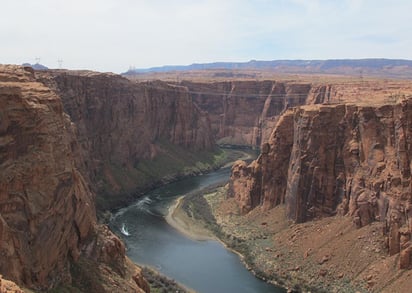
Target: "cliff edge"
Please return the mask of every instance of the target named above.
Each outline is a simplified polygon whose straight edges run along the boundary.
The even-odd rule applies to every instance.
[[[147,288],[141,278],[138,269],[132,273],[133,268],[126,262],[124,244],[106,228],[96,224],[94,196],[87,181],[81,171],[82,165],[79,143],[75,135],[75,127],[68,115],[64,113],[62,101],[52,90],[36,80],[34,72],[31,68],[2,65],[0,69],[0,230],[0,273],[6,278],[14,281],[19,285],[36,290],[46,290],[58,286],[73,285],[77,281],[73,277],[84,262],[94,264],[89,272],[94,272],[104,280],[114,279],[125,288],[124,292],[144,292]],[[103,266],[112,273],[106,275],[98,271]],[[82,288],[86,291],[94,286],[91,279],[89,285]],[[98,292],[109,292],[114,286],[109,286]]]

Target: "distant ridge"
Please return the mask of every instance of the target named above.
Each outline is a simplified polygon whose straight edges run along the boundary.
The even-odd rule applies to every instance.
[[[23,63],[22,66],[27,66],[31,67],[36,70],[48,70],[49,68],[43,65],[38,63],[34,64],[27,63]]]
[[[158,67],[154,67],[145,69],[132,69],[122,74],[129,75],[157,72],[182,71],[199,70],[216,70],[220,69],[233,70],[267,70],[282,73],[309,73],[340,74],[349,75],[358,74],[373,75],[393,77],[412,78],[412,60],[398,59],[369,58],[367,59],[341,59],[319,60],[283,60],[261,61],[253,60],[246,62],[229,62],[197,63],[189,65],[170,65]]]

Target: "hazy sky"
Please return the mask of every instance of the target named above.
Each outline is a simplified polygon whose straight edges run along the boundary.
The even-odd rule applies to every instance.
[[[36,57],[41,58],[39,62],[51,68],[58,68],[58,59],[62,59],[64,68],[120,72],[126,71],[130,66],[142,68],[165,65],[200,63],[219,61],[245,61],[252,60],[357,58],[376,57],[412,59],[412,1],[408,0],[234,0],[0,0],[0,63],[35,63]]]

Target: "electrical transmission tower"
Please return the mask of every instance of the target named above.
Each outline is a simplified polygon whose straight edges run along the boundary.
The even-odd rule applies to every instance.
[[[37,57],[35,58],[36,64],[40,64],[40,62],[41,58],[39,57]]]
[[[57,60],[57,61],[59,65],[59,69],[62,69],[63,60],[61,58]]]

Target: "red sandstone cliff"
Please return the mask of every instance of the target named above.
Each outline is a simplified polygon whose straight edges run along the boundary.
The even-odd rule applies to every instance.
[[[307,104],[311,104],[327,102],[331,94],[331,86],[327,85],[314,85],[310,83],[289,81],[275,81],[268,80],[264,81],[245,81],[217,82],[209,83],[181,82],[191,94],[194,102],[203,110],[208,112],[210,117],[212,129],[216,138],[220,143],[227,144],[256,146],[260,146],[261,142],[266,141],[273,129],[279,115],[284,112],[287,108]]]
[[[412,150],[412,100],[405,100],[398,104],[373,107],[352,105],[335,105],[307,106],[287,111],[279,120],[268,142],[264,144],[259,158],[248,166],[240,161],[233,167],[230,185],[230,196],[235,197],[241,209],[245,213],[258,206],[268,209],[280,204],[286,204],[287,216],[297,222],[302,222],[312,219],[339,214],[351,216],[358,227],[364,226],[373,221],[385,222],[384,234],[390,256],[400,252],[400,267],[405,268],[410,267],[412,248],[410,238],[412,224],[411,220],[412,212],[411,207],[412,199],[410,171]]]
[[[37,82],[32,69],[13,66],[0,66],[0,264],[0,273],[5,277],[29,288],[43,290],[62,284],[72,284],[73,266],[86,260],[96,264],[91,267],[104,267],[112,272],[112,276],[118,276],[127,292],[143,292],[138,285],[145,287],[136,270],[135,281],[131,280],[133,273],[127,274],[131,269],[125,258],[124,247],[120,240],[109,231],[96,225],[96,219],[93,195],[85,178],[80,171],[81,165],[81,158],[73,124],[63,110],[63,105],[59,96],[41,83]],[[105,288],[101,292],[110,292],[113,288]]]

